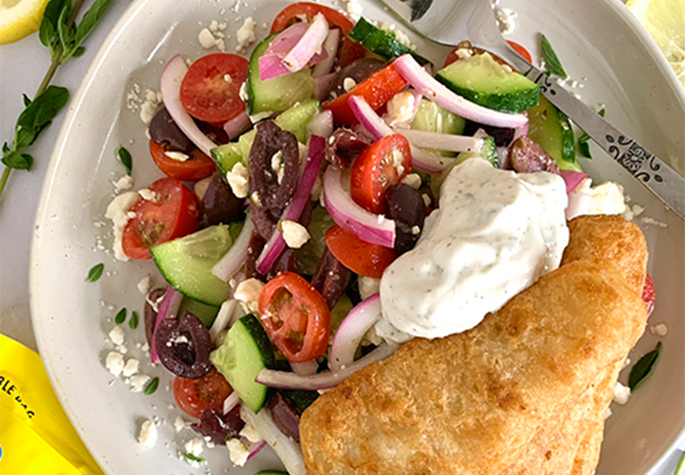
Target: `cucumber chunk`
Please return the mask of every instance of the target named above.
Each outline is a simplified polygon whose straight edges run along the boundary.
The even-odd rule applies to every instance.
[[[278,116],[274,119],[275,123],[282,129],[293,133],[300,143],[306,143],[307,139],[307,126],[316,113],[321,110],[321,105],[319,101],[315,99],[311,99],[295,105]],[[236,163],[241,162],[246,166],[248,157],[256,134],[256,130],[252,130],[241,135],[238,141],[219,146],[211,150],[211,155],[220,171],[223,175],[232,170]]]
[[[421,99],[421,101],[415,117],[410,125],[411,129],[416,130],[431,132],[460,135],[464,132],[467,120],[449,111],[426,99]],[[457,153],[433,150],[432,151],[446,157],[454,157]]]
[[[410,54],[422,65],[427,64],[431,64],[431,62],[418,54],[413,50],[398,40],[395,34],[383,30],[361,17],[349,35],[350,38],[360,43],[369,50],[387,60],[391,60],[405,54]]]
[[[212,325],[219,311],[219,307],[208,305],[202,303],[187,297],[185,297],[182,302],[179,311],[179,315],[181,315],[186,311],[198,317],[208,329]]]
[[[216,225],[187,236],[155,246],[150,249],[154,261],[162,274],[171,285],[186,296],[204,304],[218,307],[225,301],[228,291],[228,283],[217,278],[211,272],[213,265],[221,259],[233,244],[228,225]]]
[[[285,111],[297,103],[312,98],[314,94],[314,81],[311,76],[311,71],[307,68],[282,76],[264,81],[260,81],[259,64],[259,59],[266,51],[271,42],[278,34],[274,34],[259,43],[253,52],[249,64],[247,82],[248,101],[247,108],[250,115],[265,112],[271,112],[276,113]]]
[[[484,141],[483,149],[479,152],[461,152],[447,168],[440,173],[433,176],[430,186],[434,196],[439,197],[442,184],[452,169],[472,157],[479,156],[485,159],[492,164],[495,168],[499,167],[496,145],[493,137],[488,136],[483,139]]]
[[[458,94],[475,103],[488,108],[502,112],[519,113],[538,105],[539,87],[524,76],[513,71],[509,68],[498,63],[487,52],[457,61],[437,72],[436,78]]]
[[[529,137],[540,145],[556,162],[560,169],[576,171],[583,171],[576,158],[575,142],[574,135],[569,119],[564,113],[560,111],[542,95],[540,95],[540,104],[529,111],[530,130]]]
[[[222,345],[210,354],[210,360],[220,373],[224,376],[243,402],[256,414],[266,403],[269,390],[267,386],[257,383],[255,379],[261,370],[267,368],[272,368],[274,364],[274,352],[269,338],[257,318],[252,315],[246,315],[240,319],[231,327]]]
[[[282,394],[292,403],[295,409],[300,415],[319,397],[319,393],[316,391],[294,390],[281,390]]]

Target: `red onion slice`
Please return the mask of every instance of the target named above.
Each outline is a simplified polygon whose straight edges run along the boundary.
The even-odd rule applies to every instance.
[[[222,280],[227,281],[241,269],[244,265],[250,238],[254,229],[254,225],[248,212],[246,216],[244,225],[238,237],[226,254],[213,266],[211,271],[213,275]]]
[[[325,171],[323,187],[325,207],[336,224],[366,242],[390,248],[394,247],[396,228],[395,222],[380,215],[373,214],[356,204],[351,197],[349,190],[349,173],[343,174],[342,170],[331,166]],[[348,189],[344,189],[342,182],[344,178]]]
[[[361,96],[351,96],[348,101],[351,109],[362,127],[376,140],[396,133],[371,107]],[[411,144],[412,164],[415,169],[429,173],[438,173],[445,169],[454,159],[443,157],[420,149]]]
[[[262,441],[256,442],[251,444],[248,449],[249,453],[247,459],[248,461],[260,452],[261,452],[261,450],[267,446],[267,444],[263,439]]]
[[[567,194],[569,194],[573,192],[588,176],[587,174],[582,172],[562,169],[560,171],[563,178],[565,182]]]
[[[187,137],[207,156],[211,156],[211,149],[215,148],[217,144],[207,137],[198,127],[192,118],[187,112],[183,106],[180,97],[181,84],[188,68],[184,60],[181,55],[175,55],[166,65],[162,74],[160,88],[164,105],[176,124]]]
[[[258,383],[271,387],[285,389],[314,390],[325,389],[334,387],[358,371],[367,366],[382,360],[390,356],[397,350],[398,346],[386,343],[382,343],[379,347],[346,367],[338,371],[330,371],[308,376],[301,376],[294,373],[265,369],[260,372],[256,379]]]
[[[230,328],[237,305],[238,305],[236,300],[226,300],[222,304],[216,317],[209,330],[210,337],[212,342],[216,342],[220,334],[226,329]]]
[[[312,78],[317,78],[329,74],[334,66],[340,40],[340,30],[336,28],[329,31],[323,44],[323,49],[327,56],[326,58],[314,66],[312,73]]]
[[[332,112],[329,110],[325,110],[317,113],[311,120],[307,126],[307,129],[310,135],[322,137],[325,139],[329,138],[332,134],[334,129],[334,120]]]
[[[335,372],[342,370],[353,363],[355,354],[363,337],[370,328],[380,319],[381,313],[381,308],[380,295],[377,293],[360,303],[353,309],[350,312],[341,324],[335,335],[331,349],[329,365],[331,370]]]
[[[299,375],[306,376],[316,374],[318,370],[318,363],[314,360],[302,363],[289,362],[293,372]]]
[[[265,52],[264,56],[282,55],[281,57],[285,56],[298,42],[309,28],[309,24],[306,22],[297,22],[284,30],[273,39]]]
[[[223,405],[223,414],[227,414],[233,410],[241,401],[236,391],[232,391],[230,395],[224,400]]]
[[[513,144],[518,138],[522,136],[526,136],[529,134],[530,126],[530,122],[526,120],[526,123],[520,126],[515,128],[513,137],[510,144],[509,145]],[[521,114],[524,115],[528,118],[528,112],[526,111]]]
[[[162,321],[168,318],[174,318],[178,313],[179,309],[184,297],[183,294],[176,290],[171,286],[169,286],[166,291],[159,306],[159,309],[152,336],[152,342],[150,345],[151,359],[152,363],[159,363],[159,358],[155,344],[157,331]]]
[[[244,421],[263,437],[264,441],[271,447],[280,459],[289,475],[306,475],[306,471],[301,448],[298,444],[281,432],[274,422],[268,408],[262,408],[257,415],[244,405],[241,405],[240,414]]]
[[[418,147],[431,148],[443,151],[460,152],[481,152],[483,147],[483,138],[448,134],[399,128],[395,128],[394,131],[401,134],[407,138],[411,144]]]
[[[328,22],[322,14],[317,13],[307,30],[283,59],[285,66],[292,72],[299,71],[305,67],[315,55],[325,52],[322,47],[329,30]]]
[[[325,75],[318,77],[314,80],[314,94],[315,98],[321,101],[325,100],[329,95],[332,89],[337,78],[337,73],[330,73]]]
[[[307,203],[310,199],[311,192],[319,173],[323,160],[326,142],[324,138],[316,135],[312,135],[309,140],[307,156],[299,183],[291,202],[286,208],[282,215],[281,220],[294,221],[298,220]],[[281,231],[277,228],[274,232],[257,259],[256,266],[257,271],[262,275],[266,275],[285,248],[286,244]]]
[[[224,130],[228,136],[229,140],[233,140],[239,136],[247,129],[252,125],[250,118],[247,111],[242,111],[239,115],[228,121],[222,126]]]
[[[524,114],[511,114],[499,112],[476,104],[465,99],[446,88],[421,67],[411,55],[405,54],[393,62],[398,72],[416,89],[426,97],[442,107],[469,120],[483,124],[508,128],[516,128],[525,124],[529,120]]]

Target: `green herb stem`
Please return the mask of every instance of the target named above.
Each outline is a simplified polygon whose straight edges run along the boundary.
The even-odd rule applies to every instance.
[[[12,168],[6,166],[1,177],[0,178],[0,198],[1,198],[5,188],[11,172]]]

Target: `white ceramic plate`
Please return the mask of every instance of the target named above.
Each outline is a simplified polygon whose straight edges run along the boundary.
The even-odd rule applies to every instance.
[[[205,53],[197,43],[198,31],[212,20],[228,19],[229,49],[235,48],[235,32],[242,22],[240,17],[252,16],[258,21],[257,35],[263,39],[276,12],[286,5],[286,1],[249,0],[233,12],[233,1],[189,0],[137,0],[125,13],[95,58],[71,107],[56,146],[45,183],[34,236],[31,270],[32,315],[38,343],[54,385],[66,409],[93,454],[108,474],[177,474],[195,471],[176,456],[183,442],[194,435],[188,430],[176,436],[171,424],[179,413],[167,388],[171,376],[160,369],[143,368],[146,373],[161,376],[160,390],[152,396],[131,393],[121,379],[111,386],[112,376],[104,369],[103,360],[112,345],[105,340],[115,312],[123,305],[142,314],[143,300],[135,285],[145,275],[152,272],[158,285],[163,283],[151,262],[116,263],[95,246],[100,237],[109,245],[106,228],[98,227],[113,191],[112,181],[123,174],[114,154],[121,143],[133,153],[136,188],[141,188],[160,175],[149,158],[143,123],[126,108],[127,94],[135,87],[157,89],[162,65],[177,52],[194,59]],[[685,99],[673,75],[651,41],[617,0],[512,0],[505,3],[519,13],[514,39],[530,47],[536,57],[539,31],[548,34],[568,72],[585,86],[577,90],[589,104],[606,103],[607,118],[682,171],[685,167],[683,148]],[[685,426],[685,383],[683,225],[617,166],[596,151],[595,161],[583,163],[595,178],[621,181],[634,202],[647,207],[644,215],[666,224],[667,228],[643,224],[652,255],[649,265],[659,297],[652,323],[665,322],[670,329],[657,370],[626,407],[616,408],[608,424],[599,475],[645,475],[673,446]],[[157,416],[161,419],[159,443],[146,451],[134,439],[141,421]],[[243,469],[228,470],[238,475],[279,466],[273,454],[266,450]],[[206,452],[215,474],[230,466],[227,452],[220,448]],[[142,326],[137,331],[127,330],[128,354],[146,360],[135,344],[145,341]],[[446,50],[413,38],[421,52],[441,63]],[[95,285],[83,281],[90,267],[104,261],[107,272]],[[364,13],[372,18],[391,22],[391,17],[373,2],[364,3]],[[656,344],[657,338],[647,333],[631,356],[633,361]]]

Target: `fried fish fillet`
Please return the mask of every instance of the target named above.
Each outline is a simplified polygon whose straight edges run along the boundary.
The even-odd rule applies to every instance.
[[[646,310],[640,296],[647,256],[644,238],[636,227],[619,218],[583,217],[571,222],[571,241],[562,266],[517,296],[473,330],[438,340],[413,339],[387,360],[365,368],[316,401],[302,416],[300,431],[305,461],[309,475],[388,474],[530,475],[591,474],[597,465],[606,411],[622,362],[643,332],[646,322]]]

